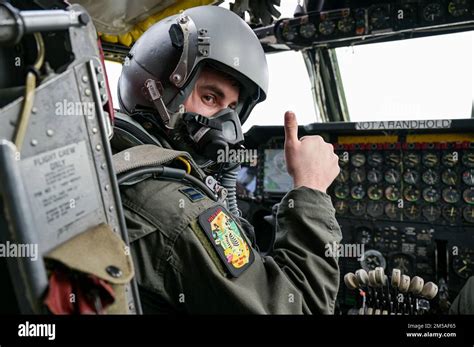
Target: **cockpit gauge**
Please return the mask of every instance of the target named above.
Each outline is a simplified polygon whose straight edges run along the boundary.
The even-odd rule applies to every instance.
[[[459,208],[456,207],[451,205],[448,205],[443,207],[442,212],[443,217],[451,224],[455,224],[460,214]]]
[[[386,267],[386,260],[382,254],[379,251],[375,250],[367,250],[364,254],[360,262],[363,269],[367,271],[373,270],[377,267],[381,267],[385,269]]]
[[[437,154],[432,152],[430,152],[423,154],[422,161],[422,162],[425,167],[432,168],[438,165],[439,160]]]
[[[463,192],[463,199],[467,204],[474,205],[474,187],[470,187],[472,188],[465,189]]]
[[[420,216],[421,215],[421,211],[420,207],[415,204],[405,204],[403,211],[404,211],[404,214],[408,219],[413,220],[418,219]]]
[[[456,189],[452,187],[448,187],[443,189],[442,194],[443,199],[446,203],[453,204],[457,203],[460,200],[461,196],[460,192]]]
[[[470,252],[463,252],[453,257],[453,261],[452,266],[455,274],[461,278],[466,279],[472,276],[474,272],[474,265],[473,263],[474,259],[474,255]]]
[[[420,176],[418,172],[414,170],[407,169],[403,175],[404,182],[411,185],[415,185],[419,180]]]
[[[361,185],[357,185],[357,186],[352,187],[351,191],[351,195],[354,200],[359,200],[363,199],[365,195],[365,191],[363,187]]]
[[[351,176],[351,180],[355,183],[360,183],[364,182],[366,178],[366,174],[364,169],[362,168],[357,168],[353,170],[350,175]]]
[[[452,186],[456,185],[458,181],[458,174],[454,171],[451,169],[447,169],[441,174],[442,181],[444,184]]]
[[[395,167],[400,165],[401,161],[401,159],[400,154],[393,152],[386,155],[386,163],[391,166]]]
[[[320,31],[322,35],[328,36],[334,33],[336,27],[336,23],[334,21],[330,20],[323,20],[319,25],[319,31]]]
[[[384,6],[376,6],[370,10],[369,16],[372,29],[375,30],[382,29],[390,26],[390,14]]]
[[[300,34],[303,38],[308,39],[309,39],[315,36],[316,30],[316,28],[314,24],[312,23],[306,23],[300,26]]]
[[[409,168],[413,168],[419,165],[420,161],[420,155],[416,153],[412,152],[404,156],[404,162],[405,166]]]
[[[336,185],[334,189],[334,193],[337,198],[342,200],[346,199],[349,195],[350,193],[349,186],[345,185]]]
[[[367,176],[367,180],[371,183],[377,183],[381,182],[382,178],[382,174],[379,170],[375,169],[372,169],[368,171]]]
[[[349,179],[349,172],[347,168],[342,168],[344,169],[341,169],[339,174],[336,178],[335,181],[340,183],[344,183],[348,181]]]
[[[346,166],[349,161],[349,156],[347,152],[343,152],[338,155],[339,157],[339,166],[342,167]]]
[[[383,196],[383,189],[380,187],[376,185],[374,185],[369,187],[367,192],[369,199],[374,200],[380,200]]]
[[[465,184],[470,186],[474,186],[474,169],[470,169],[462,173],[462,179]]]
[[[287,25],[283,27],[282,32],[282,36],[285,40],[290,42],[294,40],[297,36],[297,27]]]
[[[471,151],[464,153],[462,157],[462,162],[465,166],[470,168],[474,168],[474,151]]]
[[[406,201],[411,202],[415,202],[419,200],[421,194],[419,189],[415,186],[409,186],[405,188],[403,194]]]
[[[393,203],[387,203],[385,206],[385,214],[391,219],[397,220],[400,219],[401,215],[401,210],[403,209],[398,208],[397,204]]]
[[[342,215],[347,213],[349,207],[347,202],[342,200],[339,200],[335,202],[335,207],[334,205],[337,214],[341,214]]]
[[[385,196],[387,200],[392,201],[397,201],[400,197],[401,195],[400,190],[398,187],[391,185],[392,186],[388,186],[385,190]]]
[[[355,20],[351,16],[347,16],[338,21],[337,27],[340,32],[345,33],[349,33],[353,31],[355,27]]]
[[[467,221],[469,223],[474,223],[474,206],[468,206],[463,209],[463,216],[466,222]]]
[[[362,201],[354,201],[350,203],[350,207],[349,208],[351,213],[355,216],[359,217],[365,215],[366,211],[366,203]]]
[[[429,185],[433,185],[437,183],[439,179],[439,175],[433,170],[431,169],[429,169],[422,174],[422,178],[423,182]]]
[[[377,152],[373,153],[368,155],[368,164],[372,167],[378,167],[382,165],[383,161],[383,157],[381,153]]]
[[[447,167],[454,167],[458,162],[458,155],[460,155],[456,152],[449,152],[442,155],[442,164]]]
[[[442,18],[443,14],[443,8],[440,2],[432,2],[425,6],[425,7],[422,12],[423,19],[427,22],[434,22]]]
[[[370,216],[374,218],[377,218],[383,215],[384,211],[384,206],[383,202],[379,201],[369,201],[369,202],[367,205],[367,214]]]
[[[390,184],[394,184],[398,183],[400,179],[400,175],[399,171],[396,170],[392,168],[392,169],[387,170],[384,175],[385,181]]]
[[[460,17],[465,15],[468,14],[469,10],[469,0],[453,0],[449,2],[448,7],[448,12],[454,17]]]
[[[422,210],[422,213],[423,215],[429,222],[433,222],[437,220],[441,215],[441,208],[438,206],[434,205],[430,205],[428,206],[424,206]]]
[[[350,158],[351,164],[355,167],[360,167],[364,165],[366,161],[366,158],[364,154],[360,153],[355,153],[357,154],[352,155],[351,160]]]
[[[440,195],[438,191],[433,187],[428,187],[423,190],[422,195],[424,200],[429,203],[433,203],[437,202],[440,198]]]

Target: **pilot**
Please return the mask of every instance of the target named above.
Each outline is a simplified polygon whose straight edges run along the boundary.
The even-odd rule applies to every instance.
[[[338,258],[325,256],[325,245],[341,241],[341,233],[327,189],[339,172],[338,159],[331,146],[319,136],[309,136],[298,139],[295,113],[286,112],[284,116],[286,164],[295,186],[282,200],[276,216],[280,237],[276,241],[271,255],[260,255],[250,223],[239,216],[235,194],[235,183],[239,167],[235,162],[219,160],[218,154],[240,149],[243,139],[241,126],[255,105],[265,99],[268,87],[268,73],[265,55],[257,37],[247,24],[233,12],[217,6],[200,6],[158,22],[143,34],[128,54],[119,82],[118,91],[121,109],[148,136],[167,149],[163,158],[155,158],[160,164],[180,154],[180,161],[191,165],[196,177],[215,178],[216,199],[212,199],[198,185],[179,180],[161,180],[148,175],[120,187],[142,305],[145,313],[174,313],[333,314],[339,285]],[[130,162],[133,167],[136,156],[130,151]],[[183,151],[190,154],[190,160],[183,159]],[[121,158],[127,150],[114,156]]]

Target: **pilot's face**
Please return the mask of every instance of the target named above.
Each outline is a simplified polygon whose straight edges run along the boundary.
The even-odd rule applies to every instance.
[[[237,83],[224,74],[209,68],[204,68],[197,80],[193,90],[184,103],[186,111],[200,114],[206,117],[210,117],[224,108],[230,108],[235,109],[239,96],[239,87]]]

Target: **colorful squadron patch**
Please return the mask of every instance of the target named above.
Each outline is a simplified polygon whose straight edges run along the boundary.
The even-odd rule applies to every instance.
[[[240,227],[223,207],[219,206],[209,209],[199,216],[199,223],[204,230],[225,266],[233,277],[238,277],[254,262],[254,254],[245,237]]]

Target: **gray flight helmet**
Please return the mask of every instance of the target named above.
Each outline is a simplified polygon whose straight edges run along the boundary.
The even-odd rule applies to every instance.
[[[192,90],[199,72],[204,65],[208,65],[231,76],[241,84],[239,102],[236,109],[243,124],[256,104],[266,99],[268,87],[268,70],[266,58],[262,46],[252,29],[236,14],[224,8],[215,6],[199,6],[187,10],[180,14],[166,18],[150,27],[137,41],[130,51],[125,61],[118,85],[118,97],[122,110],[129,114],[145,109],[154,109],[161,113],[162,107],[157,107],[146,86],[148,81],[153,80],[156,84],[165,107],[170,112],[176,112]]]

